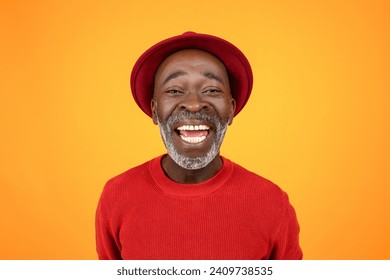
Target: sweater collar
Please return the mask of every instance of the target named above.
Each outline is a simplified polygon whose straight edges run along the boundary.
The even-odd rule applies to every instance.
[[[165,155],[162,155],[150,161],[149,168],[151,174],[156,184],[160,190],[167,194],[177,196],[187,196],[185,197],[204,196],[210,194],[216,191],[226,184],[225,184],[232,175],[233,171],[233,165],[231,161],[223,157],[221,157],[223,164],[222,168],[211,178],[203,182],[195,184],[184,184],[176,182],[167,177],[162,168],[161,161]]]

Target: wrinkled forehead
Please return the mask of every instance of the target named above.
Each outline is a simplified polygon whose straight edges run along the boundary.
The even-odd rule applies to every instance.
[[[209,70],[214,70],[223,74],[230,83],[229,75],[227,70],[223,62],[214,55],[208,52],[198,49],[184,49],[186,50],[181,50],[173,53],[166,57],[158,67],[155,73],[155,78],[164,71],[168,68],[173,67],[178,67],[186,65],[191,65],[193,66],[199,64],[203,64],[207,63],[211,69]]]

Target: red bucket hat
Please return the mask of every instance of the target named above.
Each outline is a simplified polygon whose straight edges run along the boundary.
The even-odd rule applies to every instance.
[[[170,55],[178,51],[186,49],[199,49],[209,52],[223,62],[228,73],[232,95],[236,102],[236,109],[234,115],[237,115],[245,105],[251,93],[253,81],[253,76],[250,64],[245,56],[236,46],[225,40],[215,36],[190,32],[184,34],[166,39],[156,44],[144,52],[136,62],[133,68],[130,79],[130,83],[133,96],[137,104],[148,116],[152,117],[151,104],[151,100],[153,96],[154,86],[154,76],[160,64]]]

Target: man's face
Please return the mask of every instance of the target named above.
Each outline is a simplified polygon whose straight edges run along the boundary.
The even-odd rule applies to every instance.
[[[168,57],[159,67],[155,75],[154,96],[151,104],[154,124],[159,124],[162,138],[170,156],[177,164],[186,169],[199,169],[208,165],[218,153],[228,125],[232,123],[235,107],[235,102],[231,95],[228,75],[224,66],[217,58],[210,54],[199,50],[184,50],[175,53]]]

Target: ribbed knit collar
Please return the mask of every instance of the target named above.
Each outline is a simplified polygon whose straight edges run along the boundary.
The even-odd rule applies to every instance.
[[[156,184],[158,188],[159,188],[166,194],[177,196],[193,197],[204,196],[212,193],[224,186],[228,179],[232,176],[233,172],[233,163],[229,160],[225,158],[221,157],[223,164],[222,168],[218,171],[216,175],[209,179],[203,182],[195,184],[184,184],[176,182],[167,177],[162,168],[161,161],[165,155],[162,155],[150,161],[149,166],[150,173]]]

